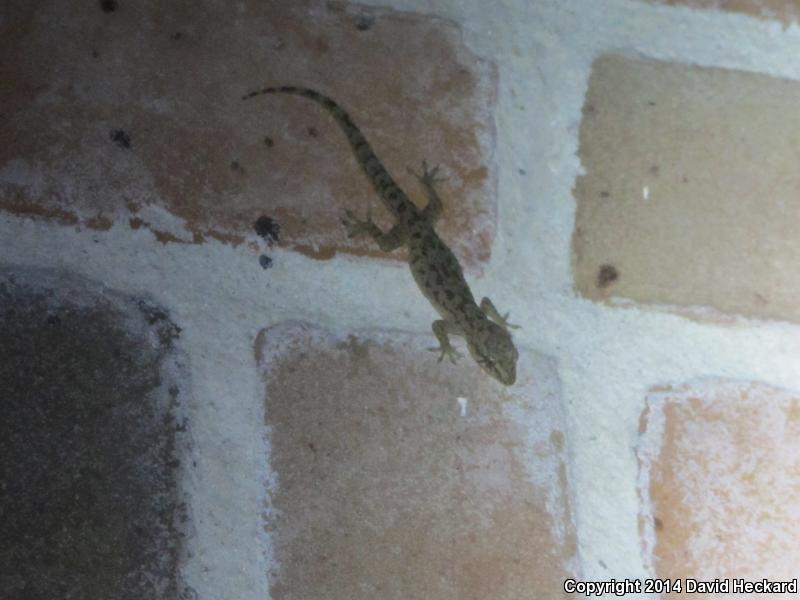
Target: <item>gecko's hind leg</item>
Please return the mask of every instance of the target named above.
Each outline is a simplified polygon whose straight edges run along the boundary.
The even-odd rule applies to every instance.
[[[510,328],[519,330],[520,326],[509,323],[508,318],[511,314],[507,311],[505,315],[501,315],[488,297],[484,297],[479,305],[481,309],[489,318],[502,327],[507,330]]]
[[[372,221],[370,208],[368,207],[366,220],[362,220],[355,216],[353,212],[349,210],[345,210],[345,217],[342,221],[346,228],[350,238],[367,236],[372,238],[378,245],[381,250],[387,252],[391,251],[404,244],[407,239],[407,232],[406,228],[400,225],[396,225],[388,232],[384,232]]]
[[[443,204],[435,188],[436,184],[440,183],[446,179],[442,176],[438,175],[439,169],[438,165],[429,170],[427,162],[423,159],[422,164],[423,170],[421,174],[414,171],[409,167],[408,172],[416,177],[424,189],[428,200],[428,203],[423,211],[423,215],[433,223],[438,219],[442,212]]]

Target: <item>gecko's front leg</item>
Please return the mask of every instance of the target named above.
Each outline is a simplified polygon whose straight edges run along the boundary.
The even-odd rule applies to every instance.
[[[480,305],[481,310],[491,319],[506,330],[510,328],[519,330],[520,326],[509,323],[507,320],[511,313],[507,311],[505,315],[501,315],[488,297],[484,297],[481,302]]]
[[[356,217],[352,211],[348,210],[345,211],[346,218],[342,219],[350,238],[367,236],[372,238],[378,245],[382,251],[389,252],[404,244],[407,240],[408,236],[406,228],[399,224],[394,226],[389,232],[385,233],[372,221],[370,211],[368,208],[366,220],[362,220]]]
[[[445,320],[438,320],[433,322],[432,327],[433,331],[439,342],[440,346],[428,349],[431,351],[438,351],[441,353],[437,362],[441,362],[446,355],[454,365],[461,354],[450,344],[448,334],[463,335],[461,329],[453,322]]]

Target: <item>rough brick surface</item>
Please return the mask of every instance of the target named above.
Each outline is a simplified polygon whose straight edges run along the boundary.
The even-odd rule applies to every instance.
[[[575,542],[568,497],[563,428],[556,367],[551,359],[522,357],[521,381],[511,391],[489,380],[472,363],[454,367],[436,362],[428,338],[387,334],[338,336],[303,325],[289,324],[264,331],[257,346],[266,377],[266,419],[276,480],[267,519],[277,565],[270,575],[273,598],[388,599],[428,598],[440,600],[560,598],[563,579],[574,572]]]
[[[787,24],[800,20],[800,4],[792,0],[649,0],[675,6],[685,6],[694,8],[726,11],[742,13],[762,18],[779,20]]]
[[[107,229],[116,221],[133,228],[150,228],[160,242],[202,242],[210,237],[233,243],[242,242],[259,216],[268,215],[281,225],[281,243],[317,258],[330,258],[338,249],[377,255],[374,243],[348,239],[340,222],[345,206],[362,214],[376,196],[352,157],[346,138],[321,108],[302,98],[264,97],[242,102],[241,95],[266,84],[311,86],[331,95],[349,110],[391,172],[410,195],[423,202],[424,194],[406,167],[418,168],[423,159],[440,164],[448,179],[441,189],[446,208],[441,228],[467,266],[476,269],[488,258],[494,233],[495,187],[492,164],[494,137],[492,110],[496,84],[493,66],[472,54],[464,45],[457,25],[439,18],[333,2],[147,2],[89,3],[81,11],[63,3],[33,3],[14,0],[5,7],[0,29],[0,209],[77,226]],[[382,208],[374,212],[382,226],[390,223]]]
[[[796,535],[800,519],[795,500],[800,487],[800,395],[759,383],[721,380],[712,380],[651,390],[642,420],[642,438],[637,452],[641,466],[640,489],[643,504],[642,525],[646,558],[657,577],[706,579],[731,578],[787,580],[797,576],[797,565],[800,561]]]
[[[700,315],[726,314],[800,322],[800,272],[796,268],[800,240],[795,231],[800,204],[800,144],[800,116],[796,107],[800,84],[762,75],[611,55],[595,60],[586,97],[580,136],[580,157],[587,174],[579,177],[574,190],[578,203],[573,241],[573,270],[577,289],[587,297],[598,300],[619,297],[656,305],[668,305]]]
[[[0,508],[0,597],[11,599],[100,598],[113,600],[193,598],[191,591],[182,584],[179,570],[187,512],[177,485],[185,426],[179,412],[187,389],[169,366],[174,360],[173,340],[178,331],[163,311],[150,303],[121,298],[104,288],[95,296],[92,282],[45,270],[1,269],[0,274]]]

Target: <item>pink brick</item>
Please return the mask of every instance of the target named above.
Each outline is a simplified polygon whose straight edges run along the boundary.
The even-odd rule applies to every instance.
[[[637,452],[640,463],[641,520],[645,557],[655,576],[662,578],[692,577],[698,579],[731,578],[787,580],[797,576],[800,552],[797,542],[800,515],[796,499],[800,490],[800,395],[756,382],[713,380],[653,389],[647,397],[647,406],[643,414],[641,439]]]
[[[285,324],[261,333],[256,347],[266,382],[266,421],[277,484],[271,492],[267,524],[274,550],[275,571],[270,573],[272,598],[374,599],[501,600],[563,597],[562,581],[575,571],[575,536],[569,503],[563,421],[555,361],[541,357],[521,357],[520,383],[510,389],[494,383],[466,360],[457,365],[439,364],[429,351],[430,337],[379,333],[340,336],[302,324]]]
[[[779,20],[787,24],[800,20],[800,6],[797,2],[790,0],[649,0],[675,6],[686,6],[699,9],[735,12],[746,14],[762,18]]]

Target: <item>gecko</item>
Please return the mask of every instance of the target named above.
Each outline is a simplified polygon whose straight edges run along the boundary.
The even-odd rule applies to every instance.
[[[432,330],[440,345],[430,350],[440,352],[439,363],[446,355],[454,364],[461,355],[450,343],[449,335],[459,335],[465,338],[469,353],[484,371],[503,384],[511,385],[515,382],[518,353],[509,330],[518,326],[508,323],[509,312],[502,316],[487,296],[478,305],[465,279],[462,268],[454,254],[438,235],[434,227],[443,210],[443,203],[435,187],[442,181],[438,167],[430,169],[423,159],[421,173],[408,169],[419,181],[428,200],[424,209],[418,208],[396,183],[378,158],[363,134],[343,108],[328,96],[307,88],[284,86],[259,89],[243,95],[243,100],[267,94],[288,94],[302,96],[319,104],[327,110],[344,132],[359,164],[384,205],[395,218],[395,225],[386,233],[372,221],[369,204],[365,220],[360,219],[348,209],[342,221],[350,238],[371,237],[382,251],[389,252],[403,246],[407,247],[410,270],[417,285],[442,318],[432,323]]]

